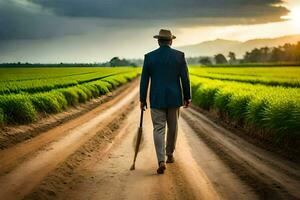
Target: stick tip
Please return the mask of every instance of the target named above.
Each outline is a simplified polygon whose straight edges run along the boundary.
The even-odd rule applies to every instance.
[[[133,164],[130,169],[131,170],[135,170],[135,166]]]

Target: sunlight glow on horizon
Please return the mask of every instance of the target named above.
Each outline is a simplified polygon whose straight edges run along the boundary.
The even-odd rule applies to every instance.
[[[291,12],[287,15],[280,18],[286,21],[267,23],[263,24],[249,25],[242,25],[220,26],[207,26],[203,27],[199,26],[198,27],[182,28],[176,30],[178,36],[174,44],[176,46],[180,46],[196,44],[209,40],[223,39],[232,40],[244,41],[253,39],[264,38],[272,38],[284,36],[289,35],[300,34],[300,1],[296,0],[288,0],[284,2],[283,6],[287,7]]]
[[[272,38],[284,36],[289,35],[300,34],[300,2],[296,5],[294,1],[292,5],[286,4],[285,6],[291,11],[288,15],[280,17],[286,21],[269,23],[252,25],[242,25],[222,26],[224,27],[216,26],[211,26],[201,27],[201,26],[190,28],[182,28],[177,30],[178,38],[175,43],[175,46],[180,46],[197,44],[201,42],[209,40],[222,39],[242,41],[261,38]]]
[[[293,24],[299,28],[300,30],[300,6],[297,6],[290,9],[291,12],[286,16],[283,16],[280,18],[290,20],[292,24]]]
[[[289,35],[300,34],[300,25],[296,25],[295,20],[287,20],[287,21],[272,23],[263,24],[255,25],[239,25],[219,27],[203,27],[187,28],[179,29],[177,38],[174,44],[177,46],[180,46],[194,44],[209,40],[224,39],[230,40],[245,41],[253,39],[264,38],[274,38]]]

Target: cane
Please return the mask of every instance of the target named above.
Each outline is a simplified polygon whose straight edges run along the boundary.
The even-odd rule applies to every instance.
[[[144,110],[146,109],[142,108],[141,110],[140,119],[140,125],[138,129],[137,134],[135,149],[135,152],[132,166],[131,166],[130,170],[134,170],[135,168],[135,164],[138,152],[139,152],[140,144],[142,140],[142,132],[143,118]]]

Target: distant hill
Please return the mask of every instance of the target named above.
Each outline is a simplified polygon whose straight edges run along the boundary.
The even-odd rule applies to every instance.
[[[300,41],[300,35],[288,35],[290,36],[286,36],[275,38],[270,38],[254,39],[243,42],[232,40],[218,39],[210,41],[205,41],[198,44],[178,47],[176,48],[178,49],[185,52],[186,56],[190,57],[199,56],[212,56],[218,53],[222,53],[227,56],[229,51],[232,51],[236,53],[237,57],[242,57],[245,53],[247,51],[251,50],[255,48],[266,47],[264,46],[272,47],[282,45],[286,43],[295,43],[299,41]]]

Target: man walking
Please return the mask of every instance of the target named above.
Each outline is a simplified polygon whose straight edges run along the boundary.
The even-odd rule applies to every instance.
[[[162,29],[154,38],[158,39],[159,48],[145,55],[145,56],[140,85],[140,99],[141,109],[147,106],[146,100],[149,82],[151,82],[150,89],[150,98],[151,116],[154,128],[153,133],[154,141],[158,163],[157,174],[163,174],[166,168],[165,161],[165,157],[167,154],[167,163],[173,163],[174,161],[173,153],[175,148],[178,126],[179,109],[181,106],[188,107],[191,101],[190,84],[188,72],[188,69],[185,58],[184,53],[171,48],[172,40],[176,38],[171,32],[172,31]],[[168,128],[167,135],[167,143],[165,146],[165,133],[166,123]]]

